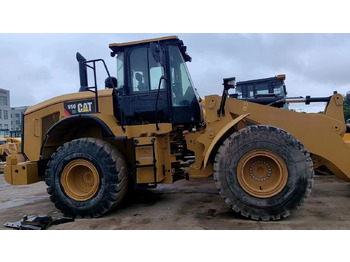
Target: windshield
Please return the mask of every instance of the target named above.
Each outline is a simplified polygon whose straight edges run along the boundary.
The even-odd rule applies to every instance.
[[[286,96],[285,89],[286,89],[284,84],[279,84],[281,85],[276,85],[278,86],[274,87],[273,92],[274,94],[279,95]]]
[[[172,102],[174,107],[182,106],[191,105],[194,99],[198,101],[198,97],[193,86],[193,84],[186,65],[184,60],[182,56],[177,47],[170,45],[169,48],[170,70],[170,80],[172,91]]]

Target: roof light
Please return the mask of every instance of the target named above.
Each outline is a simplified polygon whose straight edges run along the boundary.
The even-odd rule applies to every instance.
[[[285,74],[284,74],[277,75],[277,78],[283,80],[287,79],[286,78],[286,75]]]

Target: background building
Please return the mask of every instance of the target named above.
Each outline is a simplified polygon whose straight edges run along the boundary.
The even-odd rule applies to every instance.
[[[11,126],[11,120],[10,115],[11,111],[10,102],[10,94],[9,90],[1,89],[0,90],[0,130],[10,130]]]
[[[18,107],[12,107],[11,109],[10,102],[10,90],[0,89],[0,137],[4,137],[7,135],[14,137],[19,137],[21,133],[21,129],[22,121],[23,114],[27,107],[26,106]]]
[[[21,106],[23,107],[11,107],[11,131],[21,131],[22,121],[22,117],[27,107],[25,106]]]

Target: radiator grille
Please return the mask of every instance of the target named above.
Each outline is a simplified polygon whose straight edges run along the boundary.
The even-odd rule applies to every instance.
[[[42,136],[44,137],[49,129],[57,122],[59,121],[60,114],[58,113],[60,112],[57,112],[46,116],[42,118]]]

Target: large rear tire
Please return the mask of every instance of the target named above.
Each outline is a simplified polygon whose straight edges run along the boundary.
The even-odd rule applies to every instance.
[[[313,175],[314,173],[312,161],[309,154],[301,143],[297,139],[287,132],[276,127],[259,125],[261,126],[250,126],[239,131],[228,137],[223,143],[219,149],[214,161],[214,180],[221,196],[232,209],[243,216],[255,220],[277,220],[289,216],[292,211],[296,210],[303,204],[306,197],[310,194],[313,183]]]
[[[48,187],[47,191],[50,195],[51,200],[55,205],[65,216],[74,217],[98,217],[102,216],[110,211],[120,203],[126,194],[128,188],[129,178],[126,161],[121,153],[108,143],[100,139],[92,138],[82,138],[66,143],[62,146],[53,154],[46,171],[46,177],[45,181]]]

